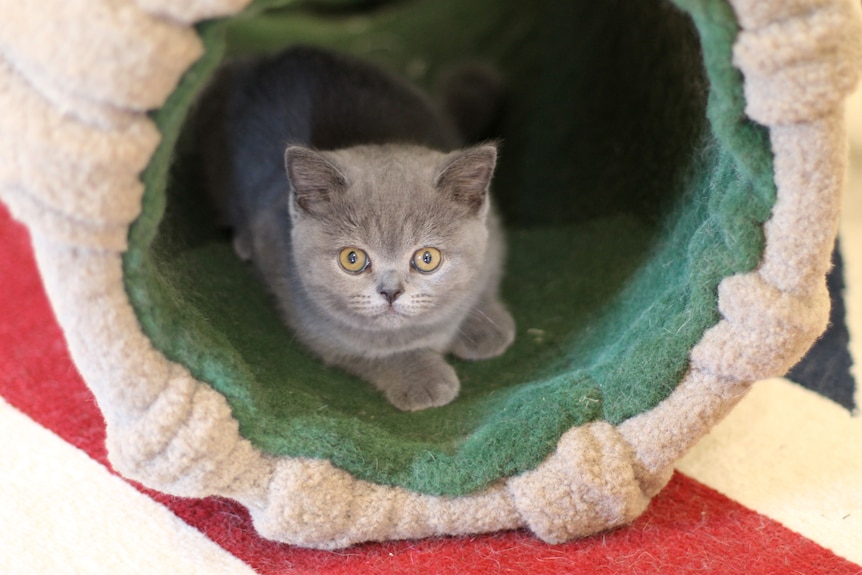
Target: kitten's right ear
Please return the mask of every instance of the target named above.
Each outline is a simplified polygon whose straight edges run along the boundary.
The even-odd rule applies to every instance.
[[[340,170],[320,153],[301,146],[291,145],[285,151],[285,166],[288,178],[291,185],[294,202],[301,210],[311,215],[318,215],[324,210],[331,200],[332,194],[341,192],[346,188],[347,182]]]
[[[434,186],[445,193],[456,202],[466,207],[475,214],[482,214],[487,208],[488,191],[496,163],[497,153],[496,144],[486,144],[454,153],[436,176],[434,182]]]

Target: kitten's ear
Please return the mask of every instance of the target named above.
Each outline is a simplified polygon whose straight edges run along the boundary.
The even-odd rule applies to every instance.
[[[304,211],[312,215],[319,214],[331,200],[332,194],[341,192],[346,188],[347,182],[340,170],[321,154],[310,149],[300,146],[291,145],[285,151],[285,166],[288,178],[292,188],[295,204]]]
[[[494,144],[487,144],[460,151],[451,156],[438,173],[434,181],[434,186],[456,202],[465,206],[475,214],[480,214],[487,204],[488,191],[496,163],[497,149]]]

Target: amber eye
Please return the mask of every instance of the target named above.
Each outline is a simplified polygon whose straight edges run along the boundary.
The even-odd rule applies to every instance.
[[[365,252],[359,248],[349,247],[341,250],[339,254],[339,262],[342,268],[348,273],[357,274],[362,272],[370,265],[370,261]]]
[[[417,250],[414,254],[412,260],[412,264],[414,268],[423,273],[430,273],[435,271],[440,265],[442,261],[442,257],[441,253],[438,249],[431,247],[427,247]]]

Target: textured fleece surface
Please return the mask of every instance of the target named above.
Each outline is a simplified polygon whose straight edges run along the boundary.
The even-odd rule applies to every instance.
[[[481,0],[473,2],[408,2],[360,16],[314,15],[295,9],[259,14],[230,30],[236,52],[271,50],[295,41],[321,41],[356,51],[360,42],[398,36],[401,47],[385,52],[381,62],[404,72],[419,58],[433,71],[469,44],[478,55],[498,61],[511,83],[510,105],[500,130],[506,143],[495,189],[510,224],[510,257],[503,292],[519,326],[517,343],[503,357],[490,361],[455,364],[463,382],[462,395],[452,405],[415,414],[399,413],[367,384],[326,368],[295,343],[247,267],[233,257],[228,240],[213,229],[188,158],[174,144],[191,98],[223,52],[221,22],[201,26],[207,53],[155,117],[164,139],[145,174],[144,213],[132,229],[130,250],[125,258],[126,285],[143,327],[158,348],[227,397],[244,437],[271,454],[323,458],[359,478],[430,494],[463,495],[534,467],[551,452],[566,429],[600,419],[616,424],[653,407],[672,391],[687,369],[690,349],[718,319],[717,285],[725,276],[751,270],[760,259],[763,242],[760,226],[768,216],[774,196],[769,145],[764,132],[743,118],[741,78],[730,62],[736,27],[731,9],[723,3],[679,3],[693,19],[665,4],[575,3],[565,7]],[[447,19],[461,23],[448,42],[439,42]],[[498,37],[514,20],[520,22],[522,33]],[[364,23],[362,34],[351,33],[357,20]],[[571,34],[586,19],[585,34]]]

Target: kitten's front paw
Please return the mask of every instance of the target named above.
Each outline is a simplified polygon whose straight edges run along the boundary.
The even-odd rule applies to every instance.
[[[459,380],[455,371],[444,359],[440,353],[427,349],[419,349],[380,358],[348,358],[336,359],[333,363],[364,379],[372,384],[385,395],[386,399],[395,407],[403,411],[415,411],[448,404],[457,397],[460,387]]]
[[[485,359],[501,355],[511,344],[514,340],[515,334],[515,321],[499,300],[495,299],[489,302],[485,302],[472,310],[460,326],[458,334],[452,345],[451,351],[457,356],[464,359],[473,360]]]
[[[448,404],[456,398],[459,392],[460,383],[452,371],[453,379],[438,379],[412,382],[387,389],[385,394],[388,401],[399,410],[411,412],[423,410],[432,407],[438,407]]]
[[[377,386],[383,390],[388,401],[397,408],[403,411],[416,411],[448,404],[457,397],[460,385],[456,372],[439,354],[429,351],[423,351],[404,355],[399,358],[400,370],[386,382]]]

